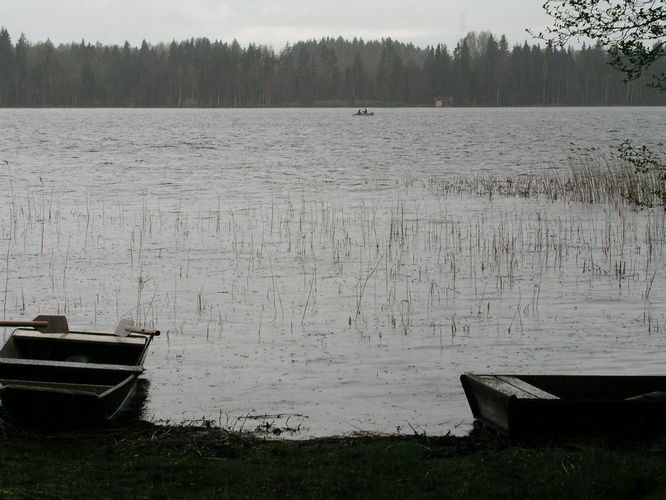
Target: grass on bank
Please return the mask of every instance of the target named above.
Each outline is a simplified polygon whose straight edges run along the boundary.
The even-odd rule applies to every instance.
[[[469,437],[360,437],[297,441],[273,441],[228,433],[216,428],[159,426],[147,423],[129,427],[114,427],[82,433],[36,433],[7,429],[0,441],[0,498],[183,498],[482,498],[663,498],[666,494],[666,441],[665,437],[525,442],[510,442],[493,434],[481,432]]]

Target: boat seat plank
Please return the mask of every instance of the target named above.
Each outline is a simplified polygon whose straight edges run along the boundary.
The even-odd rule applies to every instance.
[[[508,395],[524,399],[559,399],[558,397],[528,383],[516,377],[512,376],[486,375],[480,377],[484,383],[501,392]]]
[[[559,399],[558,397],[539,388],[517,377],[511,376],[498,376],[499,379],[520,389],[532,395],[537,398],[542,399]]]
[[[12,335],[18,339],[53,340],[67,342],[89,342],[94,343],[117,344],[144,346],[146,338],[132,337],[121,337],[110,335],[100,335],[80,333],[42,333],[31,331],[17,331]]]
[[[0,358],[0,365],[9,366],[24,366],[41,367],[64,368],[76,368],[88,370],[113,371],[118,371],[130,373],[142,373],[144,368],[132,365],[108,364],[104,364],[80,362],[68,361],[42,360],[17,358]]]

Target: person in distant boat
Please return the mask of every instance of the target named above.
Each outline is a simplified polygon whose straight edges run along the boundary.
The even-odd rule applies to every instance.
[[[363,112],[364,114],[368,114],[367,108],[365,108]]]
[[[357,114],[362,114],[362,113],[361,109],[358,109]]]

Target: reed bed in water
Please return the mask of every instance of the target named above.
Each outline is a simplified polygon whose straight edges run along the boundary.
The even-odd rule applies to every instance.
[[[645,203],[659,182],[655,175],[637,175],[604,160],[581,162],[571,174],[511,179],[482,178],[399,182],[389,189],[342,194],[307,190],[267,202],[243,205],[204,197],[184,207],[182,197],[169,204],[144,193],[136,199],[106,198],[89,192],[69,201],[43,184],[27,187],[25,196],[13,197],[0,222],[0,234],[5,244],[4,314],[26,314],[26,304],[37,304],[40,311],[76,312],[95,323],[100,315],[110,323],[127,314],[146,324],[170,322],[169,332],[199,331],[209,339],[229,325],[244,332],[255,331],[258,338],[299,330],[322,335],[348,327],[381,340],[387,332],[431,334],[441,346],[446,338],[472,331],[522,332],[531,318],[531,329],[544,329],[547,322],[536,313],[545,302],[551,309],[560,302],[580,299],[568,289],[585,283],[618,290],[618,297],[643,307],[643,322],[652,330],[664,322],[649,304],[664,293],[659,266],[666,239],[666,220],[662,209],[638,213],[628,200],[640,195]]]
[[[434,179],[430,180],[432,188],[442,193],[470,193],[480,196],[541,197],[552,201],[557,200],[585,203],[627,203],[645,207],[654,207],[664,204],[660,194],[666,191],[666,184],[663,172],[656,170],[637,172],[634,166],[620,160],[603,156],[580,155],[574,159],[570,170],[562,172],[552,172],[545,175],[526,175],[513,178],[503,178],[492,175],[488,176],[464,177],[456,179]]]

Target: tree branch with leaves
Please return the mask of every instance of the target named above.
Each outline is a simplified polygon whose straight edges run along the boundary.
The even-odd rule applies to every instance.
[[[543,5],[544,10],[553,20],[553,24],[541,32],[535,35],[549,44],[563,46],[575,38],[589,38],[597,41],[608,50],[611,56],[611,65],[625,74],[626,81],[637,79],[644,73],[658,60],[666,54],[666,3],[661,0],[548,0]],[[666,74],[662,73],[651,74],[650,85],[662,91],[666,90]]]

